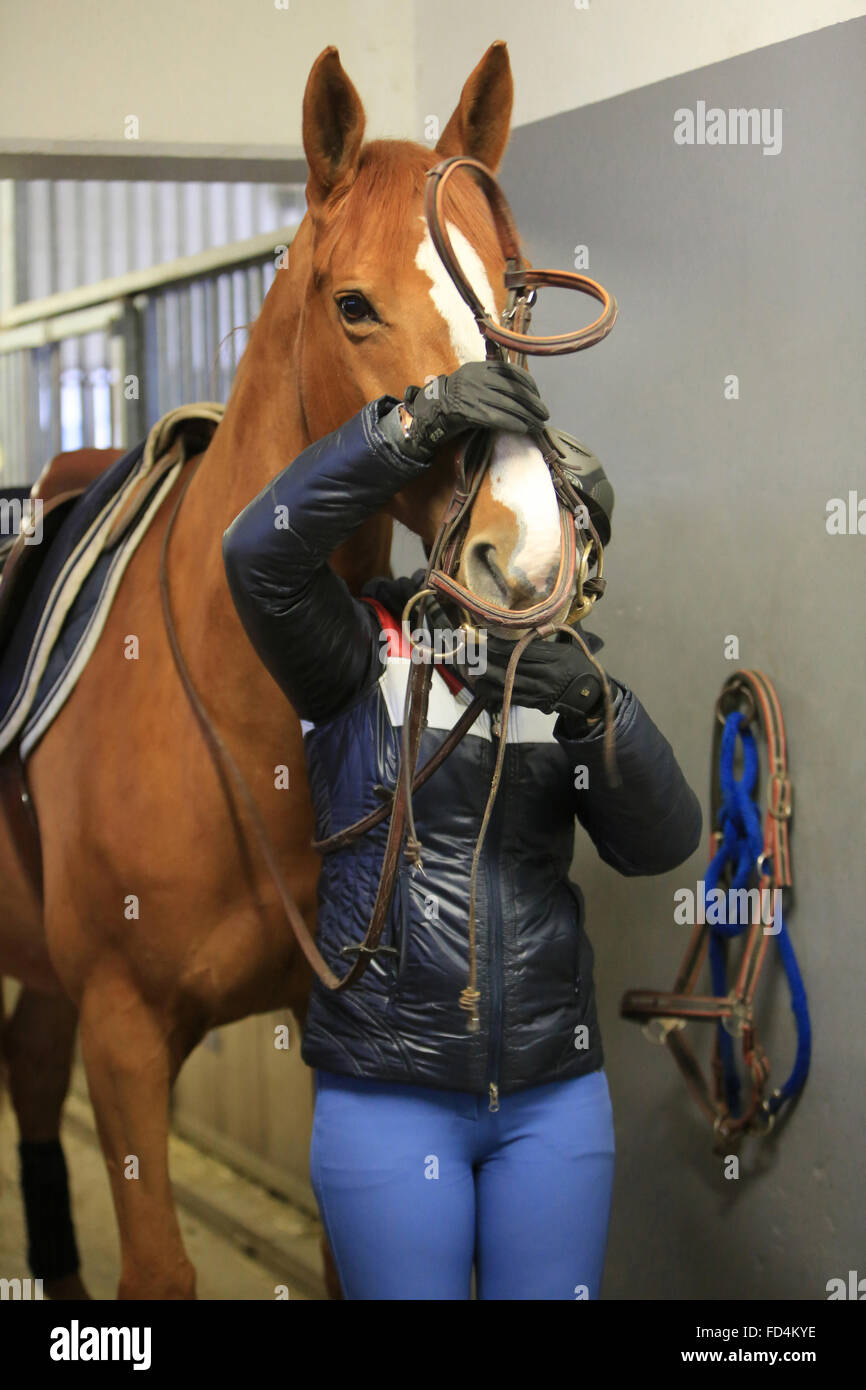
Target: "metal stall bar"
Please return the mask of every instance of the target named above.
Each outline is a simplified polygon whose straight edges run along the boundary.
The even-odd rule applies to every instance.
[[[82,340],[93,332],[106,335],[102,359],[109,371],[112,444],[131,445],[164,411],[197,395],[226,397],[244,339],[239,330],[225,346],[214,374],[216,390],[205,390],[221,339],[255,317],[273,273],[274,247],[292,242],[294,228],[283,228],[217,248],[8,307],[0,316],[0,359],[3,363],[3,444],[7,475],[36,471],[61,448],[94,443],[96,392],[106,389],[92,368],[95,355]],[[82,435],[79,440],[63,440],[61,402],[64,383],[77,371]],[[23,381],[26,372],[33,378],[32,405],[17,400],[14,383]]]

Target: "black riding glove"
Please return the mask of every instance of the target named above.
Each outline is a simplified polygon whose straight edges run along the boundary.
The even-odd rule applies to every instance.
[[[444,442],[465,431],[478,427],[521,433],[540,428],[549,417],[549,412],[530,373],[517,365],[496,360],[467,362],[449,375],[441,375],[424,387],[409,386],[404,395],[404,402],[413,419],[407,437],[400,444],[401,451],[420,462],[429,461]]]
[[[570,639],[552,641],[535,639],[519,657],[513,688],[512,704],[538,709],[545,713],[557,712],[562,715],[566,734],[578,738],[589,730],[587,720],[600,717],[603,709],[603,687],[600,678],[578,645]],[[472,681],[474,691],[501,704],[507,665],[515,645],[513,641],[492,635],[487,636],[487,670]]]

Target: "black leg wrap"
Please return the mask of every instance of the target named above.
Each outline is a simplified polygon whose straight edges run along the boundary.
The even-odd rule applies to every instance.
[[[66,1161],[59,1140],[43,1141],[20,1141],[21,1182],[29,1241],[28,1259],[31,1272],[34,1277],[50,1280],[78,1272],[79,1259],[71,1213]]]

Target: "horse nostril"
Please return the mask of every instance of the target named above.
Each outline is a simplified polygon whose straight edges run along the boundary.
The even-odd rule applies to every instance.
[[[483,598],[505,605],[509,604],[510,594],[509,585],[496,560],[496,547],[494,543],[482,540],[474,540],[467,547],[465,557],[466,574],[469,588]]]

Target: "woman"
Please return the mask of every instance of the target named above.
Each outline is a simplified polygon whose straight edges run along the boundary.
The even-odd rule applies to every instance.
[[[386,929],[364,975],[337,995],[315,979],[301,1054],[317,1073],[310,1174],[347,1299],[467,1299],[474,1261],[479,1299],[569,1299],[598,1297],[608,1228],[614,1157],[612,1113],[598,1028],[582,894],[568,879],[576,816],[604,860],[625,875],[664,873],[691,855],[700,840],[701,812],[668,744],[628,687],[613,681],[618,787],[609,785],[604,768],[600,684],[577,644],[564,640],[532,642],[517,667],[502,783],[484,844],[476,921],[481,1029],[469,1032],[458,998],[468,976],[467,905],[470,866],[498,749],[496,723],[485,713],[412,801],[423,869],[401,868]],[[310,446],[239,515],[224,536],[224,557],[233,598],[252,643],[304,722],[307,763],[320,836],[331,834],[378,807],[383,788],[395,787],[406,665],[383,653],[382,626],[420,586],[420,578],[372,581],[358,601],[326,562],[336,547],[425,469],[440,446],[468,428],[534,432],[549,415],[529,372],[501,361],[467,362],[429,392],[410,387],[402,401],[382,395],[336,431]],[[324,861],[319,885],[318,946],[329,965],[342,977],[366,931],[373,907],[387,831],[387,823]],[[437,667],[418,763],[426,762],[471,697],[445,685]],[[510,642],[490,636],[486,671],[469,684],[500,703]],[[275,508],[290,519],[287,530],[274,527]]]

